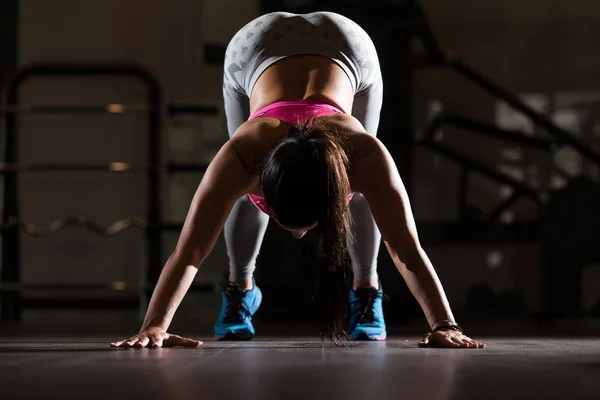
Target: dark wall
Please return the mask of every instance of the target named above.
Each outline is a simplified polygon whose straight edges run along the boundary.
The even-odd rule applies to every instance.
[[[222,105],[220,87],[222,68],[203,63],[203,43],[226,45],[231,36],[244,24],[259,14],[259,1],[225,0],[147,0],[84,2],[77,0],[21,1],[19,36],[19,64],[41,61],[132,60],[146,65],[160,78],[168,100]],[[600,58],[596,45],[600,40],[597,18],[600,3],[594,0],[532,0],[524,3],[501,0],[422,0],[430,22],[443,48],[451,49],[510,90],[518,94],[600,92]],[[20,154],[25,161],[73,161],[73,157],[95,161],[122,158],[135,162],[143,159],[144,126],[136,119],[109,120],[54,117],[24,120],[24,139],[39,145]],[[473,246],[431,247],[425,243],[453,303],[460,307],[467,289],[475,281],[490,281],[496,291],[515,288],[525,293],[528,310],[538,308],[538,254],[536,245]],[[43,224],[64,213],[86,214],[106,223],[125,216],[143,213],[143,185],[135,180],[108,181],[101,177],[30,177],[22,186],[26,219]],[[120,242],[106,242],[72,231],[44,241],[27,240],[26,277],[42,281],[76,279],[85,265],[90,279],[136,280],[141,252],[137,234],[125,235]],[[415,134],[424,127],[433,100],[440,100],[446,107],[489,121],[496,121],[504,114],[501,106],[449,71],[432,70],[415,73],[413,82]],[[417,148],[412,161],[413,207],[418,220],[456,220],[456,164]],[[24,89],[25,101],[77,101],[90,103],[120,99],[136,103],[143,95],[143,88],[127,83],[39,82]],[[468,135],[447,130],[443,134],[454,145],[462,147],[501,169],[506,164],[529,183],[550,184],[547,170],[556,160],[544,160],[523,152],[516,164],[505,157],[511,148],[500,143],[475,139]],[[184,119],[167,123],[169,151],[192,162],[207,146],[202,138],[222,134],[224,125],[222,119],[208,120]],[[170,219],[182,219],[199,177],[178,177],[169,185],[164,197]],[[485,208],[499,202],[501,188],[478,177],[473,183],[470,200]],[[213,279],[227,267],[222,242],[199,276]],[[535,208],[521,203],[514,211],[513,219],[535,218]],[[3,38],[15,38],[15,19],[0,23],[0,30],[8,29],[13,36],[3,33]],[[566,111],[554,117],[567,123],[580,117]],[[0,20],[17,12],[0,9]],[[600,288],[589,286],[585,293],[597,294]],[[16,5],[16,0],[3,0],[0,6]],[[532,163],[538,166],[537,172],[530,168]],[[211,150],[201,156],[211,158]],[[121,197],[104,195],[117,192]],[[12,40],[2,40],[3,47]]]
[[[222,66],[206,65],[203,50],[206,43],[225,45],[241,26],[256,16],[256,2],[231,0],[209,1],[186,0],[26,1],[20,1],[19,65],[43,62],[132,62],[145,66],[161,83],[166,102],[215,105],[222,109],[221,80]],[[20,120],[20,159],[26,163],[62,163],[123,161],[143,165],[146,157],[147,126],[143,114],[115,115],[83,115],[24,115]],[[23,236],[23,277],[28,282],[137,282],[144,263],[144,235],[132,229],[108,241],[75,228],[69,229],[43,240]],[[132,175],[108,176],[104,174],[29,174],[20,181],[23,220],[42,226],[58,217],[66,215],[83,215],[106,226],[114,221],[131,216],[145,216],[145,177]],[[22,101],[28,104],[106,104],[113,103],[140,104],[145,101],[146,89],[133,79],[59,79],[35,78],[23,86]],[[183,162],[209,162],[227,136],[223,113],[214,117],[181,116],[164,120],[164,156]],[[162,182],[165,217],[168,221],[182,221],[201,176],[197,174],[174,174]],[[223,246],[220,241],[198,275],[198,280],[215,280],[228,268]],[[178,237],[178,231],[165,235],[165,258],[170,254]],[[17,1],[0,1],[3,6]]]
[[[470,63],[513,93],[518,94],[562,126],[582,138],[594,148],[599,146],[597,107],[600,90],[600,57],[595,45],[600,39],[600,30],[596,21],[600,10],[600,3],[592,0],[579,0],[571,2],[534,0],[525,2],[459,0],[450,2],[439,0],[421,0],[440,44]],[[436,247],[429,250],[443,280],[453,293],[463,293],[473,281],[488,280],[497,292],[517,287],[524,295],[528,309],[535,309],[539,304],[539,247],[534,244],[508,244],[501,246]],[[598,171],[588,165],[567,149],[554,157],[523,149],[505,142],[479,138],[464,131],[445,129],[443,133],[446,142],[531,186],[539,188],[560,187],[561,182],[554,173],[556,164],[578,173],[585,173],[597,179]],[[415,135],[424,128],[434,100],[439,101],[445,108],[469,116],[538,134],[524,119],[459,76],[447,70],[428,70],[415,73]],[[454,162],[425,150],[416,149],[413,166],[415,185],[413,196],[414,209],[418,220],[455,220],[457,216],[457,193],[459,170]],[[476,175],[470,186],[470,202],[486,212],[500,201],[507,189]],[[581,301],[589,308],[598,301],[600,268],[588,268],[582,280],[586,286]],[[537,208],[527,201],[522,201],[515,206],[505,220],[523,221],[537,218]],[[487,263],[493,254],[502,254],[502,260],[499,264]]]

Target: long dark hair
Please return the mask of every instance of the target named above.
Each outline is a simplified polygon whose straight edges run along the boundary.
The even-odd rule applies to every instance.
[[[339,340],[346,337],[345,329],[349,290],[350,264],[347,248],[347,238],[349,234],[349,210],[347,204],[347,199],[351,191],[347,170],[349,159],[339,133],[330,131],[316,124],[309,124],[310,119],[307,123],[292,125],[286,138],[270,151],[260,169],[260,179],[265,200],[273,217],[286,228],[305,228],[317,223],[317,297],[321,314],[321,339],[328,339],[337,344]]]

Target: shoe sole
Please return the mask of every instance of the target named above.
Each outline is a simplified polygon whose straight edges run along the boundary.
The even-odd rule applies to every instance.
[[[249,341],[253,339],[254,335],[250,334],[242,335],[238,334],[228,333],[221,337],[216,337],[214,338],[218,341]]]
[[[352,340],[357,341],[385,341],[387,337],[387,334],[384,335],[380,337],[374,337],[376,338],[371,337],[365,333],[361,333],[354,339]]]

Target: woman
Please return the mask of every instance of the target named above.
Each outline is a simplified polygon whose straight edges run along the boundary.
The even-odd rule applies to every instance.
[[[376,270],[376,259],[382,238],[395,264],[423,309],[432,330],[420,344],[447,347],[481,347],[485,346],[465,336],[455,321],[437,275],[419,242],[407,195],[395,165],[387,150],[376,137],[382,101],[383,84],[376,50],[367,33],[354,22],[338,14],[323,12],[300,15],[280,12],[264,15],[250,22],[234,36],[226,52],[223,92],[230,139],[213,159],[196,192],[176,248],[164,267],[140,332],[132,338],[111,344],[116,347],[200,346],[201,342],[167,333],[167,329],[197,270],[212,249],[223,227],[230,261],[230,277],[222,295],[223,305],[215,327],[216,339],[248,340],[255,336],[251,318],[261,304],[262,295],[253,278],[256,258],[270,217],[296,238],[301,238],[310,230],[316,230],[318,245],[318,275],[317,296],[322,314],[322,336],[335,342],[344,337],[355,340],[385,340],[386,330],[381,304],[383,295]]]

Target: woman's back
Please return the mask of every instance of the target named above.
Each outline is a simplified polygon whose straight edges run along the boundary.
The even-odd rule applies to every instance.
[[[250,97],[250,104],[251,114],[266,106],[280,101],[319,99],[336,107],[350,115],[354,95],[352,87],[346,73],[334,62],[324,57],[311,55],[301,55],[286,58],[271,65],[259,78]]]

